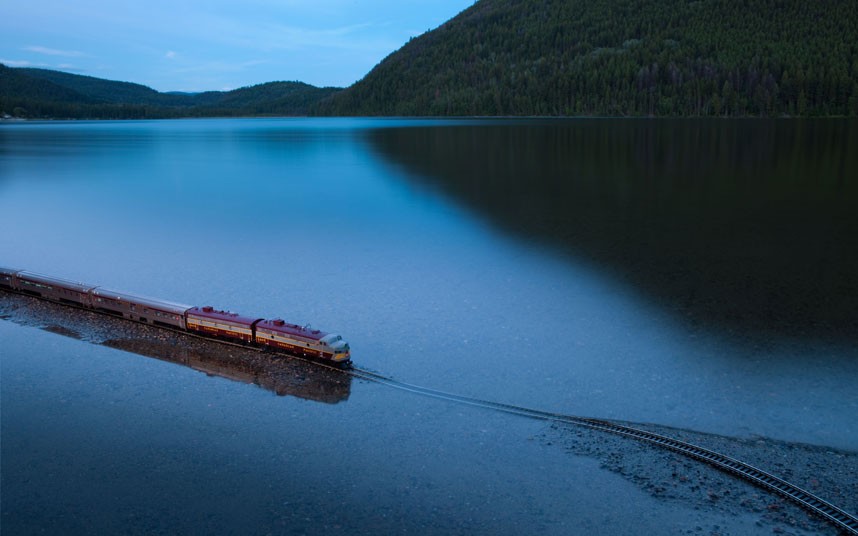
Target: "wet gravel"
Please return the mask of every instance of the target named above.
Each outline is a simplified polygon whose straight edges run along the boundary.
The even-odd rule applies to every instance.
[[[301,360],[248,348],[239,348],[80,309],[68,307],[0,290],[0,318],[95,344],[107,346],[187,366],[208,374],[257,385],[276,393],[332,403],[348,399],[352,377]],[[555,424],[546,428],[537,439],[547,445],[566,450],[570,456],[584,456],[598,460],[603,468],[616,473],[657,499],[702,512],[716,512],[722,517],[754,516],[762,530],[784,535],[839,534],[831,525],[782,498],[704,464],[664,449],[627,438],[571,425]],[[778,476],[854,514],[858,511],[858,453],[820,446],[785,442],[763,437],[734,438],[649,424],[622,423],[701,446],[725,454]],[[717,535],[731,534],[728,527],[702,522],[685,533]],[[700,516],[710,521],[713,516]]]
[[[757,517],[756,525],[770,528],[773,534],[797,535],[816,534],[840,534],[828,522],[812,515],[790,501],[700,462],[661,448],[627,438],[571,425],[554,424],[539,438],[546,443],[566,449],[570,455],[591,457],[598,460],[603,468],[618,474],[659,500],[678,503],[697,510],[717,511],[727,517],[751,514]],[[641,423],[620,423],[697,445],[742,461],[779,477],[853,514],[858,512],[858,453],[805,444],[784,442],[762,437],[736,438]],[[687,533],[722,535],[729,533],[723,526],[696,526]]]

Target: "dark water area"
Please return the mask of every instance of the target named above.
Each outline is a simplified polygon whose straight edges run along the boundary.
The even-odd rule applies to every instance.
[[[209,120],[0,123],[0,264],[194,305],[206,305],[338,331],[349,341],[356,365],[406,382],[475,397],[567,414],[653,424],[764,445],[808,444],[807,452],[858,452],[858,339],[854,309],[858,288],[857,124],[853,121],[445,120],[365,119],[220,119]],[[259,368],[255,358],[218,357],[184,342],[112,332],[97,317],[85,328],[72,320],[0,310],[0,467],[3,533],[304,533],[595,534],[688,532],[769,534],[772,529],[755,510],[719,510],[710,499],[680,502],[639,484],[657,477],[643,473],[630,480],[604,467],[597,436],[568,452],[546,424],[422,397],[360,380],[344,384],[306,368]]]
[[[640,121],[584,121],[510,127],[506,125],[374,130],[369,136],[375,149],[410,172],[408,176],[441,191],[522,240],[537,240],[591,262],[689,323],[755,343],[774,337],[801,337],[858,342],[858,179],[858,136],[854,121]]]

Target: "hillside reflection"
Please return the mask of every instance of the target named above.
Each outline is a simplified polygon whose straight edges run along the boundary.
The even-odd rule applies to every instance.
[[[572,121],[493,122],[471,125],[378,129],[368,134],[370,145],[388,160],[403,167],[412,181],[441,191],[522,240],[544,242],[579,259],[593,262],[613,277],[632,286],[692,324],[753,339],[778,335],[858,340],[855,307],[858,299],[858,139],[856,121],[737,120],[723,121],[576,120]]]

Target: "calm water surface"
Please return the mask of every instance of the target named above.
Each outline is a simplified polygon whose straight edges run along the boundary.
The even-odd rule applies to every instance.
[[[286,319],[341,332],[351,343],[355,363],[402,380],[473,396],[578,415],[650,422],[739,437],[760,436],[858,450],[858,326],[854,308],[858,292],[858,126],[849,121],[459,121],[256,119],[28,124],[0,125],[0,263],[179,301]],[[173,365],[2,321],[2,455],[4,528],[65,527],[70,532],[121,530],[180,532],[380,532],[428,530],[496,533],[565,533],[571,529],[658,532],[688,521],[612,474],[533,439],[544,425],[447,404],[356,381],[347,400],[335,405],[320,404],[214,378]],[[610,506],[628,501],[627,519],[611,518]]]

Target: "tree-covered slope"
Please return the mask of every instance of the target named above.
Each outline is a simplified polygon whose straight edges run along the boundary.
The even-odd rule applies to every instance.
[[[0,97],[18,95],[46,101],[62,101],[72,103],[89,103],[96,101],[76,91],[49,81],[36,80],[19,69],[12,69],[0,64]]]
[[[160,105],[165,104],[178,96],[162,94],[146,86],[140,84],[107,80],[89,76],[78,75],[54,70],[30,68],[15,69],[22,74],[36,79],[45,80],[85,95],[95,102]]]
[[[225,92],[181,93],[162,93],[140,84],[113,81],[44,69],[9,68],[0,64],[0,113],[29,118],[88,118],[111,119],[270,115],[306,115],[311,105],[337,92],[340,88],[319,88],[299,82],[272,82]]]
[[[333,87],[320,88],[300,82],[271,82],[242,88],[228,92],[222,93],[219,99],[207,105],[201,104],[195,111],[204,115],[306,115],[313,104],[330,96],[342,89]]]
[[[858,115],[858,3],[853,0],[598,0],[481,0],[444,25],[411,41],[381,62],[364,79],[318,108],[319,113],[338,115],[743,115]]]

